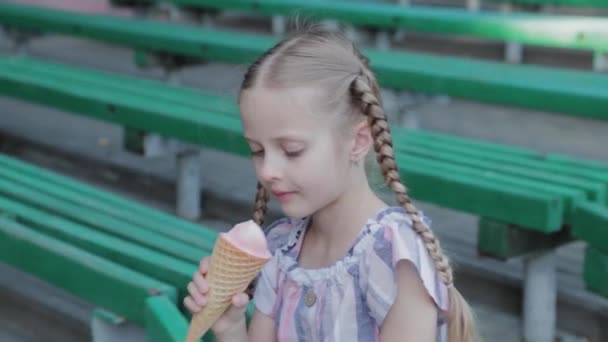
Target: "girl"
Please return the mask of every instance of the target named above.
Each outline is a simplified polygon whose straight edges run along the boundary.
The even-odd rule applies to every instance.
[[[261,226],[270,193],[276,198],[287,217],[271,224],[267,229],[267,239],[273,258],[264,267],[258,278],[254,296],[256,310],[247,333],[244,314],[248,298],[244,293],[235,296],[231,307],[212,328],[218,341],[416,341],[468,342],[477,340],[470,307],[454,287],[452,269],[429,225],[429,221],[414,206],[399,176],[386,116],[383,110],[378,83],[366,58],[341,34],[315,29],[294,35],[274,46],[249,67],[241,87],[239,102],[245,138],[249,143],[259,184],[255,202],[254,220]],[[377,197],[369,185],[363,161],[372,147],[386,183],[395,194],[399,207],[390,207]],[[190,295],[183,302],[191,312],[198,312],[206,303],[208,262],[205,258],[188,286]]]

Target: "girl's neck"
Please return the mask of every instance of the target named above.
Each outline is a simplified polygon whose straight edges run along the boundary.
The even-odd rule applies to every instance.
[[[326,241],[328,249],[335,247],[339,248],[344,244],[350,244],[356,237],[363,226],[371,216],[387,205],[381,200],[376,195],[369,186],[370,185],[366,182],[360,186],[352,188],[335,201],[320,210],[313,215],[309,232],[315,236],[314,240],[319,241]]]

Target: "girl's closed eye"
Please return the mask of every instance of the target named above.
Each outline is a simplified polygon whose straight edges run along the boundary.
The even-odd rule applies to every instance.
[[[251,150],[250,152],[251,156],[255,157],[259,157],[263,155],[264,151],[264,150],[259,149],[261,150]]]
[[[289,158],[295,158],[301,156],[304,151],[304,149],[300,149],[300,150],[289,151],[285,151],[285,155]]]

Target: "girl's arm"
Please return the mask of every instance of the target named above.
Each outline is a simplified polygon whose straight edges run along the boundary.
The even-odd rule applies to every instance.
[[[256,310],[251,320],[248,335],[248,341],[275,342],[276,340],[276,329],[274,320],[268,316]]]
[[[395,276],[397,284],[397,292],[396,299],[383,322],[381,329],[381,342],[387,342],[398,341],[435,342],[437,331],[437,316],[438,310],[432,299],[426,290],[413,264],[407,261],[401,261],[397,263]]]

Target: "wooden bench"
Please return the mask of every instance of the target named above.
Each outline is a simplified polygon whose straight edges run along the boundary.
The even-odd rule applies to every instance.
[[[571,160],[562,156],[545,156],[532,151],[436,134],[395,129],[397,143],[403,147],[398,156],[405,177],[415,197],[428,202],[478,215],[484,218],[480,227],[480,253],[502,258],[524,254],[532,255],[525,279],[534,279],[540,268],[546,276],[537,281],[549,283],[556,270],[551,262],[552,254],[529,254],[556,246],[569,240],[569,233],[562,232],[570,223],[577,204],[590,202],[600,203],[606,192],[606,179],[599,166],[587,161]],[[241,155],[248,155],[248,149],[242,138],[234,100],[204,93],[197,90],[103,72],[97,72],[24,58],[5,58],[0,61],[0,93],[111,122],[130,128],[174,138],[192,145],[214,148]],[[22,21],[29,29],[49,27],[51,31],[66,33],[160,51],[167,51],[193,57],[240,63],[250,61],[274,42],[274,38],[221,31],[194,29],[188,27],[140,20],[135,26],[131,20],[104,16],[84,16],[44,10],[31,12],[46,15],[36,21]],[[367,50],[383,82],[393,87],[408,87],[398,76],[424,84],[425,77],[414,67],[397,75],[390,74],[400,69],[398,57],[418,60],[417,66],[424,67],[422,56],[416,55]],[[530,307],[546,307],[547,302],[555,302],[555,292],[543,291],[544,296],[531,296]],[[453,82],[454,91],[466,84],[444,79],[427,79],[429,89],[448,89],[444,83]],[[596,82],[584,89],[599,94],[606,80],[596,75],[582,73]],[[513,243],[512,234],[521,234],[519,241],[535,242],[524,247]],[[548,325],[535,324],[531,329],[553,332],[550,319]],[[446,190],[439,194],[427,191],[439,184]],[[487,242],[496,240],[504,242],[499,250]],[[570,80],[572,84],[581,73],[571,73]],[[509,94],[513,95],[513,89],[505,88],[503,97]],[[34,19],[29,11],[27,16],[15,16],[22,19]],[[543,311],[542,316],[552,318],[551,311]],[[434,78],[433,70],[427,66],[426,72]],[[540,231],[534,235],[527,231]],[[538,104],[545,102],[538,97]],[[489,240],[481,236],[492,236]]]
[[[117,336],[125,326],[124,320],[145,327],[150,341],[184,341],[187,312],[180,303],[187,292],[186,288],[201,258],[211,252],[218,233],[207,228],[172,216],[74,180],[0,154],[0,257],[0,261],[22,270],[65,290],[103,309],[95,312],[91,331],[102,341],[112,341],[109,337],[104,340],[101,336]],[[250,305],[248,313],[250,318],[253,309]],[[99,319],[107,323],[95,325]]]
[[[608,207],[596,204],[586,203],[579,205],[574,217],[573,231],[573,235],[578,238],[587,242],[588,246],[585,254],[584,273],[585,282],[588,288],[608,298]],[[608,167],[606,170],[608,174]]]
[[[434,94],[444,94],[471,100],[540,110],[603,120],[608,119],[605,109],[608,105],[608,95],[604,90],[608,85],[608,78],[597,73],[541,67],[512,65],[500,63],[425,54],[365,49],[364,53],[371,59],[371,64],[384,88],[396,90],[409,90]],[[235,63],[249,63],[275,43],[278,39],[267,36],[201,28],[164,22],[99,15],[90,15],[11,4],[0,4],[0,24],[15,29],[57,33],[98,40],[156,52],[162,52],[165,56],[186,57],[201,60]]]
[[[608,3],[602,0],[487,0],[493,2],[498,2],[511,4],[518,5],[525,5],[548,6],[559,6],[577,8],[608,8]]]
[[[273,17],[273,31],[277,34],[285,34],[285,18],[296,13],[304,17],[320,20],[332,20],[362,28],[379,31],[376,38],[376,47],[387,50],[391,45],[389,31],[402,33],[413,32],[440,35],[467,37],[508,43],[505,52],[505,60],[512,63],[522,63],[524,45],[589,51],[594,54],[593,69],[600,71],[608,71],[608,19],[599,17],[591,17],[568,15],[556,15],[525,13],[513,13],[493,11],[470,11],[465,9],[415,6],[400,6],[394,3],[368,1],[280,0],[244,0],[228,1],[206,0],[185,1],[181,0],[114,0],[113,3],[118,6],[142,7],[168,3],[185,7],[187,11],[232,11],[257,14]]]
[[[534,279],[525,291],[538,288],[555,289],[555,269],[553,248],[571,240],[568,228],[577,213],[586,219],[586,214],[576,211],[579,205],[590,203],[605,207],[607,202],[608,174],[593,163],[561,156],[543,155],[533,151],[426,132],[395,128],[394,133],[398,161],[404,178],[416,199],[477,215],[495,224],[480,224],[479,252],[501,258],[525,255],[529,256],[525,279]],[[237,109],[233,98],[201,93],[197,90],[148,80],[50,63],[20,57],[0,59],[0,93],[75,113],[179,139],[203,147],[217,149],[247,157],[250,151],[243,139]],[[102,205],[75,213],[75,206],[59,202],[53,202],[16,184],[0,181],[0,190],[20,200],[51,210],[65,210],[71,218],[126,239],[135,239],[138,244],[160,249],[170,246],[155,244],[154,239],[144,239],[149,235],[156,236],[167,224],[152,229],[144,235],[132,236],[117,228],[111,219],[92,219]],[[526,301],[531,308],[545,308],[542,317],[551,317],[550,308],[555,305],[556,291],[544,290],[541,295],[529,296]],[[202,255],[185,246],[177,256],[171,247],[165,252],[194,264]],[[174,236],[172,244],[186,244],[191,234]],[[528,244],[523,249],[511,240],[516,233]],[[553,332],[550,321],[548,327],[536,323],[531,329],[541,327],[545,335]],[[67,202],[75,197],[62,191],[54,196],[63,196]],[[200,242],[200,248],[208,247],[206,238]],[[1,171],[8,178],[11,172]],[[535,322],[537,317],[525,317]],[[430,190],[440,188],[440,193]],[[535,277],[543,273],[547,277]]]

